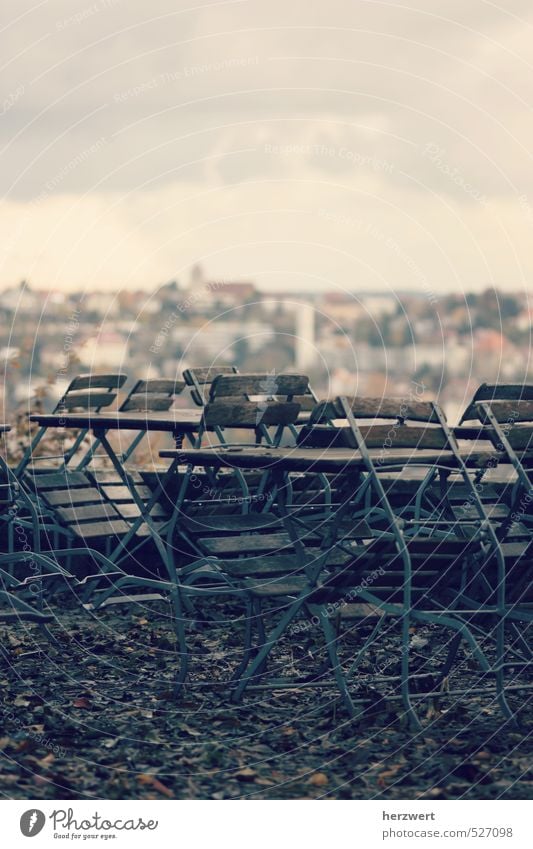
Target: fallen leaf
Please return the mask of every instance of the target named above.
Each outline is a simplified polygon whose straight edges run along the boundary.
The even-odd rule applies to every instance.
[[[251,782],[255,781],[257,774],[254,770],[249,767],[245,767],[235,773],[235,777],[240,781],[247,782]]]
[[[182,730],[187,734],[190,736],[196,737],[200,737],[202,736],[202,732],[188,726],[184,725],[182,725],[181,730]]]
[[[72,704],[73,707],[81,709],[90,709],[91,705],[90,701],[84,697],[79,697],[74,700]]]
[[[396,764],[390,768],[380,773],[377,778],[378,787],[382,788],[386,787],[386,780],[390,778],[394,778],[400,770],[402,765]]]
[[[164,795],[168,798],[174,798],[174,792],[155,777],[155,776],[148,774],[139,774],[138,777],[138,781],[140,784],[152,786],[156,790]]]
[[[307,783],[313,786],[324,786],[328,784],[329,780],[327,775],[321,772],[314,773],[309,779]]]

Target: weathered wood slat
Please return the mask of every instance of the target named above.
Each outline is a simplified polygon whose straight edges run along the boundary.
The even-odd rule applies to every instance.
[[[64,396],[59,402],[57,406],[57,411],[59,414],[62,410],[69,411],[80,409],[95,409],[110,406],[117,396],[111,392],[97,392],[91,391],[89,392],[82,392],[70,393]]]
[[[313,425],[304,425],[300,430],[297,440],[298,447],[317,448],[356,448],[356,440],[350,428],[346,426],[336,427],[326,425],[317,424]]]
[[[533,452],[533,427],[530,427],[518,424],[508,429],[504,428],[504,434],[512,448],[521,451],[529,451]],[[489,427],[484,427],[484,436],[489,438],[492,443],[497,450],[502,451],[503,445],[500,438],[494,429]]]
[[[474,396],[473,402],[493,400],[533,400],[533,384],[488,384],[484,383],[479,387]]]
[[[43,496],[50,506],[65,506],[78,504],[103,502],[105,500],[95,487],[78,489],[50,491],[43,493]]]
[[[319,603],[324,604],[328,603],[340,602],[339,609],[345,597],[346,592],[346,588],[338,588],[326,586],[318,588],[309,596],[309,603]],[[372,584],[372,592],[385,603],[392,601],[397,602],[402,600],[403,594],[402,588],[397,586],[377,586]],[[421,599],[428,600],[428,592],[427,588],[422,588],[412,587],[411,592],[414,604]]]
[[[298,595],[309,586],[305,578],[294,577],[285,579],[259,580],[253,578],[245,579],[244,584],[249,591],[254,595],[262,598]],[[342,593],[329,588],[309,588],[308,603],[322,604],[329,601],[342,600]],[[384,586],[377,588],[373,587],[373,591],[385,601],[401,599],[402,593],[401,588]],[[416,596],[425,596],[425,590],[413,588],[412,592]],[[339,613],[341,608],[339,605]]]
[[[170,409],[174,401],[173,397],[161,394],[151,394],[137,393],[129,396],[123,403],[120,408],[121,411],[165,411]]]
[[[431,556],[445,556],[456,557],[460,555],[469,553],[479,548],[479,542],[475,540],[464,539],[455,537],[448,537],[444,539],[419,537],[415,537],[406,539],[408,550],[413,554],[431,554]]]
[[[530,540],[524,540],[526,541],[514,542],[506,542],[501,544],[502,553],[507,561],[517,561],[531,565],[533,558],[533,553]]]
[[[124,486],[123,480],[114,469],[107,470],[101,469],[96,469],[91,471],[91,476],[98,485],[107,485],[105,484]],[[143,475],[139,472],[128,468],[128,477],[132,479],[135,484],[143,484],[144,480]]]
[[[282,528],[283,524],[279,518],[271,514],[221,515],[207,515],[203,512],[196,517],[185,517],[183,525],[187,531],[191,533],[232,532],[240,532],[270,528]]]
[[[68,393],[80,390],[91,389],[121,389],[127,378],[126,374],[112,373],[109,374],[85,374],[76,376],[69,385],[67,392]]]
[[[223,401],[212,401],[205,407],[203,419],[206,427],[212,427],[216,426],[240,428],[255,428],[261,425],[271,426],[292,424],[296,422],[300,408],[298,404],[291,402],[266,401],[258,403],[253,403],[244,401],[240,403],[227,403]]]
[[[281,575],[291,576],[298,568],[298,563],[295,554],[272,554],[264,556],[255,556],[244,559],[236,560],[229,559],[221,562],[221,569],[233,577],[263,577]],[[351,556],[343,552],[339,551],[332,554],[327,566],[331,568],[344,566],[352,560]]]
[[[503,425],[506,424],[512,429],[513,425],[520,422],[533,422],[533,401],[499,401],[484,402],[490,409],[497,421]],[[486,423],[488,419],[482,408],[482,404],[476,404],[472,406],[472,410],[480,421]]]
[[[212,383],[210,395],[211,399],[227,397],[237,398],[239,396],[284,396],[305,395],[309,386],[309,380],[307,376],[296,374],[266,374],[242,374],[226,376],[219,374]]]
[[[426,449],[431,448],[448,448],[448,440],[441,427],[422,427],[396,423],[388,425],[360,425],[360,430],[368,448],[383,448],[385,462],[387,450],[410,448]],[[341,427],[335,428],[321,425],[303,427],[298,439],[298,445],[317,448],[321,447],[340,448],[346,447],[353,448],[357,447],[355,436],[349,427]]]
[[[300,404],[300,414],[304,412],[312,412],[316,405],[316,401],[312,394],[305,394],[303,395],[296,395],[291,399],[296,403]]]
[[[92,522],[80,524],[70,523],[69,527],[79,538],[87,539],[104,538],[112,536],[119,536],[127,534],[130,529],[130,525],[122,519],[116,519],[103,522]]]
[[[368,426],[361,425],[360,430],[368,448],[383,448],[385,452],[384,458],[386,463],[386,451],[390,450],[407,448],[420,449],[445,449],[449,447],[447,436],[441,427],[421,427],[409,425],[374,425]]]
[[[210,367],[202,367],[187,369],[183,371],[183,376],[188,386],[211,384],[218,375],[232,375],[236,373],[235,367],[231,366],[214,366]]]
[[[289,536],[285,533],[269,534],[244,535],[233,537],[223,537],[205,538],[200,541],[202,548],[210,554],[223,556],[228,555],[245,554],[253,552],[260,552],[271,551],[276,552],[282,549],[286,549],[292,546]]]
[[[244,584],[249,591],[257,597],[261,598],[276,597],[288,595],[299,595],[308,585],[306,578],[300,578],[297,577],[284,580],[258,581],[255,579],[245,579]],[[310,588],[309,592],[310,596],[312,592]]]
[[[102,487],[102,491],[109,500],[115,502],[126,501],[132,501],[133,497],[131,492],[127,486],[104,485]],[[145,499],[149,499],[152,493],[149,487],[136,485],[135,489],[140,498]]]
[[[492,504],[484,504],[484,508],[488,518],[496,520],[506,519],[509,514],[509,507],[504,504]],[[470,504],[467,506],[457,507],[455,510],[455,515],[461,518],[477,518],[479,515],[474,505]]]
[[[100,609],[111,606],[136,603],[140,604],[144,604],[148,602],[159,601],[164,601],[166,600],[165,596],[160,593],[140,593],[136,594],[114,596],[107,598],[101,605]],[[95,605],[94,603],[86,603],[81,606],[85,609],[89,611],[94,609]]]
[[[152,536],[152,532],[149,526],[144,522],[135,532],[138,537],[147,538]],[[159,529],[162,527],[163,523],[153,519],[151,523],[157,532],[159,532]]]
[[[340,606],[338,611],[341,619],[348,620],[374,618],[385,615],[381,609],[375,605],[368,603],[349,603]]]
[[[477,405],[481,402],[490,402],[491,406],[494,402],[533,401],[533,384],[482,384],[476,391],[472,400],[464,412],[461,418],[461,423],[474,420],[478,420],[479,416]]]
[[[134,386],[131,394],[160,394],[177,395],[181,393],[186,385],[184,380],[165,378],[153,378],[155,379],[139,380]]]
[[[360,396],[350,400],[352,411],[356,419],[372,418],[377,419],[398,419],[431,423],[438,423],[438,417],[431,402],[415,401],[400,397],[383,397],[377,398]],[[319,402],[316,409],[315,421],[330,421],[335,419],[344,418],[344,413],[339,397],[330,401]]]
[[[71,472],[41,473],[34,474],[28,471],[25,476],[25,480],[38,491],[44,491],[47,489],[51,489],[87,487],[91,485],[89,478],[82,472]]]
[[[103,502],[88,506],[77,506],[72,508],[58,507],[56,512],[61,519],[67,524],[102,519],[113,517],[119,519],[119,515],[112,504]]]
[[[118,503],[115,505],[118,512],[124,519],[136,519],[140,514],[140,510],[135,502],[130,502],[128,503]],[[166,516],[165,511],[161,505],[155,504],[150,511],[150,516],[152,517],[161,518]]]

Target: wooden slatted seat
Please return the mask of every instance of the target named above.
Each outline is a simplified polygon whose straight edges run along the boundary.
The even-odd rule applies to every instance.
[[[58,523],[81,540],[106,540],[110,542],[128,533],[130,529],[129,523],[106,494],[106,487],[99,487],[89,474],[79,471],[65,471],[61,472],[26,475],[44,505],[51,510]],[[128,490],[128,496],[131,502],[131,496]]]
[[[255,513],[232,515],[221,515],[216,514],[185,517],[182,523],[188,532],[198,534],[212,533],[231,534],[248,531],[282,528],[282,522],[278,517],[270,513],[265,514]]]
[[[292,575],[301,568],[298,563],[294,553],[288,554],[269,553],[265,556],[252,556],[235,560],[225,558],[222,565],[223,571],[234,578],[245,577],[268,577]],[[339,568],[346,565],[352,561],[352,556],[346,552],[338,551],[328,560],[328,567],[333,568]]]
[[[306,577],[296,578],[282,578],[270,580],[261,579],[260,581],[252,578],[245,579],[243,583],[247,590],[254,596],[258,598],[278,598],[284,596],[300,595],[309,585]],[[311,589],[309,593],[311,596]]]
[[[285,548],[292,548],[292,543],[287,533],[280,533],[278,534],[261,534],[232,536],[230,537],[224,536],[208,538],[202,538],[201,545],[205,552],[210,555],[227,556],[238,554],[247,554],[253,551],[267,551],[272,550],[279,551]]]

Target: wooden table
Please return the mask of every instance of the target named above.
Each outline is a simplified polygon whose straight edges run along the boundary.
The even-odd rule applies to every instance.
[[[196,449],[191,448],[165,449],[158,452],[161,458],[202,467],[227,467],[239,469],[274,470],[282,469],[288,473],[295,472],[336,473],[365,470],[365,463],[359,451],[347,448],[326,448],[322,449],[310,448],[282,447],[276,448],[255,446],[240,448],[213,446],[212,448]],[[419,450],[401,449],[384,453],[380,450],[373,449],[368,452],[378,468],[401,467],[411,467],[440,464],[453,467],[455,463],[452,451],[424,449]],[[480,468],[501,456],[494,448],[475,448],[460,452],[469,467]]]
[[[80,428],[90,430],[96,435],[109,430],[138,430],[150,432],[171,432],[176,440],[180,440],[184,434],[196,433],[200,425],[203,412],[199,407],[195,409],[173,409],[163,412],[125,412],[47,413],[30,414],[30,421],[38,423],[41,427],[52,428]]]

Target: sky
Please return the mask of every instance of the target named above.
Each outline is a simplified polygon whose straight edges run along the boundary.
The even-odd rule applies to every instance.
[[[533,274],[533,73],[533,6],[529,1],[441,0],[290,0],[199,0],[3,0],[0,23],[0,289],[25,281],[38,288],[67,290],[154,289],[172,278],[187,284],[191,267],[198,262],[213,279],[248,279],[271,291],[352,290],[480,291],[490,286],[527,293]]]

